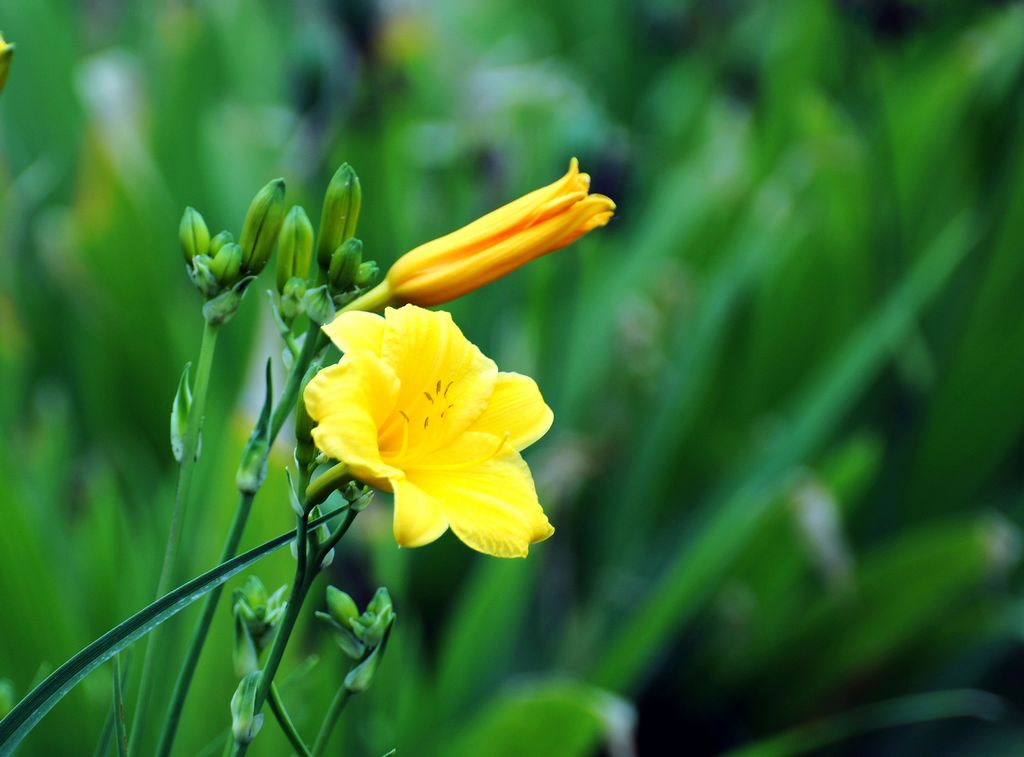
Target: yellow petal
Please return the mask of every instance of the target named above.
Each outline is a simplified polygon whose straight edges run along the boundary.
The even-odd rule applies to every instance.
[[[399,460],[426,453],[443,446],[461,433],[482,414],[492,394],[497,375],[497,366],[464,337],[447,312],[434,312],[411,306],[396,309],[388,308],[385,315],[387,323],[382,344],[382,358],[402,380],[389,426],[381,430],[381,447],[398,467]]]
[[[401,471],[385,463],[381,458],[378,442],[378,426],[392,415],[399,388],[398,378],[385,362],[369,351],[347,353],[338,364],[322,370],[309,382],[304,394],[306,409],[312,419],[319,423],[313,431],[313,438],[317,447],[329,456],[347,463],[356,477],[369,483],[390,489],[385,480],[402,477]]]
[[[408,480],[438,503],[451,528],[465,544],[483,553],[501,557],[526,557],[530,545],[548,538],[554,532],[539,503],[529,469],[518,453],[491,434],[469,432],[462,435],[455,444],[417,462],[416,466],[405,470]],[[494,449],[502,449],[498,456],[493,456]]]
[[[401,547],[418,547],[434,541],[448,529],[448,522],[436,500],[407,480],[396,480],[393,487],[395,508],[393,524],[394,539]]]
[[[323,326],[323,330],[337,347],[345,353],[360,350],[367,350],[379,356],[385,329],[385,319],[378,315],[360,311],[352,311],[340,314],[329,324]]]
[[[551,427],[553,420],[553,412],[544,402],[536,382],[531,378],[520,374],[503,372],[498,374],[495,388],[488,405],[481,416],[471,426],[469,430],[492,434],[500,438],[508,435],[508,443],[517,450],[522,450],[542,437]]]

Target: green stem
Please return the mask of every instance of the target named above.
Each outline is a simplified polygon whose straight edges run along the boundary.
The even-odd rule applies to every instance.
[[[334,727],[351,694],[343,683],[339,688],[324,719],[311,752],[311,757],[320,757],[324,754]]]
[[[170,589],[177,566],[177,558],[193,475],[198,456],[199,442],[219,326],[206,321],[204,326],[193,393],[193,402],[189,414],[169,533],[156,593],[157,598],[163,596]],[[147,645],[143,663],[139,689],[129,742],[130,755],[138,754],[153,684],[154,666],[157,651],[163,638],[163,626],[156,628]]]
[[[277,685],[273,683],[270,688],[268,703],[283,732],[300,757],[309,757],[310,752],[290,717],[281,697]]]
[[[169,757],[171,752],[186,698],[224,587],[220,585],[206,599],[177,679],[163,728],[157,753],[158,757]],[[302,350],[293,365],[271,420],[270,435],[271,447],[296,404],[304,375],[322,343],[319,326],[315,323],[310,325]],[[236,555],[249,515],[255,495],[243,493],[240,497],[221,555],[221,563]]]
[[[308,516],[298,516],[297,524],[296,553],[297,565],[292,587],[287,603],[286,610],[274,638],[260,677],[254,703],[254,713],[258,714],[261,710],[282,659],[287,643],[296,623],[311,582],[307,581],[306,569],[307,561],[307,540]],[[233,757],[241,757],[247,752],[248,744],[240,744],[236,742],[232,752]]]
[[[333,548],[350,527],[359,511],[347,509],[344,515],[344,520],[327,544],[316,550],[309,561],[306,554],[307,536],[309,529],[308,516],[299,516],[298,535],[296,539],[297,555],[297,565],[291,593],[289,597],[285,615],[282,619],[261,674],[255,700],[254,712],[259,713],[271,687],[302,606],[312,584],[318,573],[324,557],[329,550]],[[235,744],[232,757],[243,757],[248,749],[247,744]]]

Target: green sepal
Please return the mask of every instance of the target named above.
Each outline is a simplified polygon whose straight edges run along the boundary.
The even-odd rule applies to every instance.
[[[254,670],[243,677],[231,700],[232,730],[233,737],[236,744],[244,745],[249,743],[255,738],[262,726],[263,720],[263,715],[255,712],[255,701],[259,685],[260,671]]]
[[[208,299],[217,295],[221,288],[216,276],[212,270],[213,259],[206,254],[196,255],[188,269],[189,277],[198,290]]]
[[[344,653],[353,660],[360,660],[365,656],[367,647],[350,630],[339,623],[329,614],[320,611],[316,611],[314,616],[328,626],[334,639]]]
[[[303,306],[310,319],[321,326],[330,323],[334,319],[336,312],[334,303],[326,285],[324,285],[307,290],[303,298]]]
[[[379,666],[385,652],[392,625],[389,623],[379,644],[366,659],[349,671],[344,680],[344,685],[347,690],[354,694],[360,693],[368,689]]]
[[[229,289],[224,291],[203,305],[203,315],[207,322],[213,325],[222,325],[232,318],[241,303],[245,291],[250,283],[255,280],[255,276],[246,276]]]
[[[263,484],[267,471],[267,461],[271,440],[270,420],[273,402],[272,373],[272,363],[268,357],[265,369],[265,383],[266,389],[264,402],[258,419],[246,443],[236,475],[236,485],[242,494],[255,494]]]
[[[186,363],[181,375],[175,396],[172,405],[172,411],[170,417],[170,437],[172,453],[176,462],[181,463],[184,456],[185,438],[192,401],[192,393],[189,378],[191,363]]]

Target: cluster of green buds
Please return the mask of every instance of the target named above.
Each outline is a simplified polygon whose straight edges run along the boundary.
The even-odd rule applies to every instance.
[[[284,598],[286,587],[282,587],[270,596],[259,578],[250,576],[242,588],[235,590],[233,597],[234,635],[233,661],[236,675],[245,676],[259,669],[259,657],[272,640],[273,634],[285,611],[287,603]]]
[[[395,617],[390,596],[386,588],[382,587],[378,589],[364,612],[360,613],[354,600],[347,593],[328,585],[326,598],[327,612],[318,611],[315,616],[326,624],[341,649],[355,663],[344,679],[344,686],[352,694],[363,692],[369,687],[383,656]]]
[[[222,231],[211,238],[209,229],[201,214],[192,207],[186,208],[179,225],[179,240],[190,278],[206,299],[203,315],[212,322],[222,323],[231,317],[236,310],[246,287],[265,267],[276,245],[284,218],[285,181],[279,178],[268,183],[256,195],[249,206],[238,243],[228,231]]]

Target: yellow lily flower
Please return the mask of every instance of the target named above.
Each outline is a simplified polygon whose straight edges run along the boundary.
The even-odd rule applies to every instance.
[[[464,337],[447,312],[436,312],[410,305],[387,309],[384,316],[358,311],[344,312],[323,329],[345,354],[337,364],[320,371],[308,385],[303,396],[308,414],[317,424],[312,433],[315,444],[323,453],[346,464],[353,477],[395,495],[393,534],[400,547],[417,547],[436,540],[450,527],[465,544],[483,553],[504,557],[526,557],[529,545],[547,538],[554,532],[538,501],[530,470],[519,453],[546,433],[554,417],[533,380],[520,374],[499,372],[495,363]]]
[[[536,258],[568,245],[589,231],[607,224],[615,210],[615,202],[602,194],[589,194],[590,176],[579,171],[578,162],[574,157],[566,174],[554,183],[534,191],[486,215],[458,230],[422,245],[406,253],[389,270],[384,281],[351,304],[350,309],[373,311],[387,304],[411,303],[427,307],[445,303],[487,284]]]

